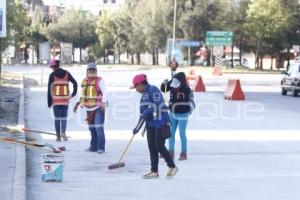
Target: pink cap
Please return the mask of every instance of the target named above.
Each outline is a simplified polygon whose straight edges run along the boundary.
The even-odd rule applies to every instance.
[[[56,59],[51,59],[50,62],[50,67],[53,67],[57,65]]]
[[[147,78],[145,74],[139,74],[135,76],[132,81],[133,83],[132,87],[131,85],[130,88],[130,89],[134,89],[136,85],[146,80],[147,80]]]

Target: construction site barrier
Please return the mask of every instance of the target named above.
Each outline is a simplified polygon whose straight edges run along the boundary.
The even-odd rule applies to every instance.
[[[224,93],[224,98],[230,100],[245,100],[245,97],[244,92],[243,92],[241,87],[240,80],[231,80],[233,79],[229,80],[228,81],[227,87]]]

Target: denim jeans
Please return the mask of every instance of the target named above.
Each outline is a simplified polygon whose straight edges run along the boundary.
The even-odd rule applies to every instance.
[[[169,151],[174,151],[175,139],[175,135],[177,127],[178,125],[179,127],[179,131],[181,143],[181,152],[186,153],[187,151],[187,144],[186,129],[188,121],[189,113],[184,113],[180,114],[174,113],[170,113],[171,127],[171,135],[169,139]]]
[[[55,119],[55,129],[57,138],[59,139],[61,138],[61,134],[65,134],[66,130],[67,122],[68,106],[66,105],[54,105],[53,108]]]
[[[94,151],[101,150],[105,151],[105,138],[104,127],[105,113],[99,109],[96,109],[95,112],[96,112],[95,117],[92,124],[89,125],[89,128],[91,135],[90,150]]]

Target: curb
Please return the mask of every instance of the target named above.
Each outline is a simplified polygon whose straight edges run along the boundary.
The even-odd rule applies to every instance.
[[[26,200],[26,156],[25,147],[20,145],[16,145],[15,152],[15,169],[13,177],[12,192],[11,200]],[[24,127],[25,123],[24,116],[24,77],[22,77],[22,83],[23,83],[20,89],[19,111],[18,114],[18,126],[23,127]],[[25,136],[23,138],[25,141]]]

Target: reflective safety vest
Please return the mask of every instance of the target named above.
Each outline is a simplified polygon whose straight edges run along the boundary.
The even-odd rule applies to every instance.
[[[83,80],[82,85],[82,95],[80,99],[80,105],[84,106],[88,108],[91,108],[96,106],[100,106],[102,103],[102,94],[101,90],[99,86],[99,82],[100,82],[102,78],[100,77],[94,77],[90,78],[87,78]]]
[[[53,104],[56,105],[68,105],[69,103],[69,93],[70,95],[69,89],[68,78],[68,73],[66,73],[66,75],[62,78],[60,78],[56,76],[54,76],[54,81],[52,85],[52,96]]]

